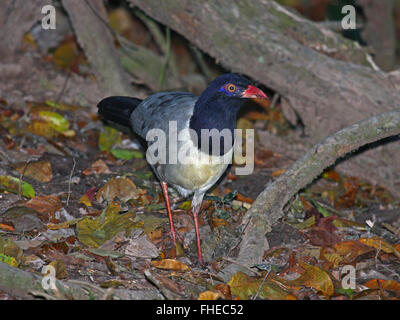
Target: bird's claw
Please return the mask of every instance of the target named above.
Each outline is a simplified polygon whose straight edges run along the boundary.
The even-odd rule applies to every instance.
[[[203,259],[199,260],[201,259],[197,259],[193,264],[193,266],[201,269],[205,269],[206,268],[206,264],[205,264]]]

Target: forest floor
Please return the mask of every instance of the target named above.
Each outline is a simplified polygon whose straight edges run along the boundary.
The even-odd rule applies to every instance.
[[[87,289],[87,298],[115,298],[123,293],[141,299],[400,299],[400,226],[399,201],[382,188],[370,185],[356,177],[341,176],[329,169],[315,182],[296,196],[286,208],[287,214],[267,236],[270,249],[265,252],[263,264],[247,267],[247,274],[238,272],[229,281],[221,277],[220,271],[235,259],[235,250],[240,240],[243,216],[259,193],[295,161],[263,146],[262,133],[266,131],[276,135],[285,135],[290,129],[277,103],[274,107],[256,100],[238,119],[238,128],[256,128],[255,170],[250,176],[234,176],[235,163],[207,196],[200,215],[200,231],[206,266],[200,268],[196,262],[195,232],[192,217],[189,211],[190,199],[182,199],[171,189],[174,222],[183,241],[174,246],[170,236],[168,219],[160,186],[146,162],[144,153],[129,132],[123,133],[101,121],[96,114],[96,104],[105,96],[80,53],[73,38],[68,38],[60,46],[58,53],[51,56],[42,54],[27,41],[25,50],[0,67],[0,260],[14,267],[41,277],[44,266],[51,265],[56,272],[56,278],[65,282],[73,279]],[[31,298],[72,298],[51,290],[45,295],[29,292]],[[26,295],[19,295],[5,288],[0,293],[0,299],[27,299]],[[138,98],[144,98],[152,92],[139,85],[136,89]]]

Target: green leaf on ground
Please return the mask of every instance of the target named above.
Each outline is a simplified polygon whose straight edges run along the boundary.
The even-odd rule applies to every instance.
[[[112,238],[121,231],[125,230],[127,234],[134,228],[140,227],[141,224],[134,222],[135,213],[129,212],[122,214],[120,214],[121,209],[119,205],[113,202],[101,213],[101,215],[95,218],[89,217],[85,217],[77,223],[76,227],[78,239],[86,246],[96,248],[103,244],[106,241]]]
[[[0,261],[5,263],[8,264],[13,267],[17,267],[18,265],[18,263],[14,257],[11,257],[0,253]]]
[[[265,299],[280,300],[289,300],[296,299],[290,292],[283,289],[279,282],[269,277],[265,280],[264,277],[251,277],[244,273],[239,271],[232,278],[228,283],[230,287],[232,294],[242,300],[248,300],[249,298],[257,296],[257,297]]]
[[[16,267],[17,266],[21,263],[23,257],[23,253],[22,249],[15,244],[12,240],[8,239],[3,239],[0,235],[0,261],[4,262],[8,264]]]
[[[143,158],[143,154],[140,151],[136,150],[118,149],[111,149],[110,152],[117,158],[123,160],[127,160],[134,159]]]
[[[63,116],[58,113],[50,111],[39,111],[39,115],[44,121],[48,122],[53,129],[59,132],[64,132],[68,130],[69,126],[69,121]]]
[[[121,132],[111,127],[107,126],[106,126],[103,132],[100,133],[99,138],[98,145],[100,150],[103,151],[110,151],[113,146],[121,142],[122,138]]]
[[[0,191],[2,189],[12,193],[19,194],[19,190],[21,190],[21,193],[24,197],[33,198],[35,197],[35,192],[32,186],[28,183],[23,181],[18,178],[10,176],[0,176]]]
[[[314,215],[304,221],[299,223],[291,224],[294,227],[300,230],[306,229],[309,228],[315,224],[316,222],[315,216]]]

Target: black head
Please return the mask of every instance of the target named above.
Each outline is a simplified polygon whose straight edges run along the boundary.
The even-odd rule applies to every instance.
[[[224,129],[230,129],[233,138],[233,131],[235,127],[237,114],[240,108],[244,103],[246,98],[267,98],[267,96],[259,89],[252,85],[250,81],[244,77],[238,74],[231,73],[222,75],[213,80],[196,102],[193,115],[190,121],[190,128],[196,131],[200,141],[201,133],[201,129],[216,129],[220,132]],[[224,150],[220,149],[220,155],[224,154]],[[221,138],[221,145],[223,145],[223,138]],[[209,147],[212,142],[210,137]]]
[[[216,99],[221,100],[227,100],[245,98],[267,98],[267,96],[259,89],[252,85],[250,81],[246,78],[238,74],[232,73],[228,73],[230,74],[225,74],[218,77],[210,83],[210,84],[202,94],[199,99],[199,103],[204,103],[208,101]]]

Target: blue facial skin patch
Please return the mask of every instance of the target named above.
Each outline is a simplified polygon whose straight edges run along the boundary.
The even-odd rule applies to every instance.
[[[222,87],[218,90],[221,92],[223,92],[229,96],[231,96],[236,93],[237,89],[235,92],[230,92],[225,89],[225,87]]]

